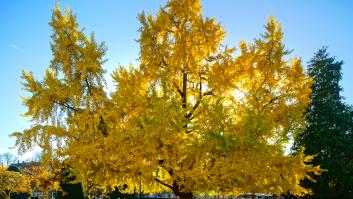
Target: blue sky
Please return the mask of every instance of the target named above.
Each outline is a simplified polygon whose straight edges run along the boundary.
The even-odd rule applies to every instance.
[[[303,0],[291,1],[269,0],[264,1],[246,0],[200,0],[204,6],[203,12],[205,16],[214,17],[226,28],[227,36],[224,43],[230,46],[236,46],[240,40],[250,41],[263,32],[263,25],[271,14],[281,22],[285,36],[284,40],[286,47],[294,50],[292,56],[301,57],[305,65],[315,51],[324,45],[329,45],[329,52],[340,60],[344,60],[342,86],[344,90],[342,94],[346,97],[346,102],[353,104],[353,20],[353,1],[335,1]],[[0,137],[0,153],[12,150],[8,148],[14,145],[15,140],[8,137],[10,133],[23,130],[29,126],[28,119],[19,116],[27,110],[22,104],[20,96],[26,96],[25,92],[21,90],[20,77],[22,70],[32,71],[39,80],[42,76],[51,59],[50,42],[51,29],[48,24],[55,1],[31,1],[21,0],[17,1],[3,0],[0,3]],[[129,63],[137,63],[139,47],[135,41],[138,37],[139,24],[136,16],[143,10],[146,12],[155,13],[160,5],[164,5],[165,1],[155,0],[148,1],[144,0],[118,1],[109,0],[93,1],[76,0],[72,1],[57,0],[61,7],[69,6],[78,16],[78,21],[81,27],[85,27],[87,33],[94,31],[97,41],[105,41],[109,49],[106,56],[108,60],[104,66],[107,71],[107,79],[111,84],[110,72],[120,65],[129,65]],[[22,158],[28,158],[29,154]]]

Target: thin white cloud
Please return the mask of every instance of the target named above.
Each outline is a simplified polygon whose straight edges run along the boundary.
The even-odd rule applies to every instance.
[[[11,42],[10,47],[18,51],[23,52],[24,52],[23,49],[20,48],[20,47],[13,43],[12,44]]]
[[[19,47],[16,45],[11,43],[10,46],[11,47],[17,50],[19,50]]]

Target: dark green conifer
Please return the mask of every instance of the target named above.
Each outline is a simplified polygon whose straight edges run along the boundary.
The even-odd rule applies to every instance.
[[[307,198],[315,198],[319,199],[332,198],[353,198],[353,141],[352,137],[353,121],[352,123],[353,113],[352,108],[348,106],[343,102],[343,97],[339,94],[342,90],[339,83],[342,78],[341,68],[343,63],[342,61],[336,61],[334,57],[330,57],[325,46],[316,53],[309,63],[308,69],[309,75],[313,78],[312,93],[311,97],[312,103],[307,112],[307,130],[295,139],[295,149],[304,148],[305,155],[316,155],[312,163],[314,165],[320,165],[320,167],[327,170],[319,176],[311,175],[317,181],[303,180],[303,186],[312,189],[314,195],[305,197]]]

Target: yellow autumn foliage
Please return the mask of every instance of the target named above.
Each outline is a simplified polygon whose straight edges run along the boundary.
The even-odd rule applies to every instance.
[[[141,24],[139,41],[140,47],[140,66],[120,67],[114,71],[115,90],[109,94],[104,88],[105,83],[103,66],[105,50],[104,44],[97,44],[93,35],[88,39],[79,27],[75,16],[67,9],[64,15],[58,5],[54,11],[50,24],[53,29],[52,44],[53,58],[42,82],[36,80],[31,72],[22,72],[23,87],[31,94],[23,100],[28,109],[24,116],[32,117],[33,128],[13,134],[22,153],[36,144],[43,148],[46,160],[58,159],[78,171],[77,179],[83,182],[88,193],[95,187],[128,186],[124,191],[132,193],[140,187],[144,193],[154,193],[168,190],[183,198],[187,198],[193,193],[213,193],[232,194],[261,192],[279,194],[289,191],[297,196],[311,192],[299,186],[299,181],[310,172],[319,172],[319,169],[304,164],[311,159],[300,154],[290,156],[284,152],[290,138],[304,129],[304,112],[309,103],[311,80],[306,74],[299,58],[287,58],[291,52],[284,48],[281,26],[272,16],[265,26],[265,32],[251,43],[240,42],[237,53],[235,48],[224,47],[222,43],[225,36],[224,28],[214,19],[203,16],[199,0],[171,0],[154,16],[142,13],[138,16]]]
[[[30,184],[30,182],[27,176],[19,172],[9,171],[7,171],[5,167],[0,167],[0,196],[4,196],[8,198],[10,198],[10,194],[13,193],[30,193],[31,189]]]

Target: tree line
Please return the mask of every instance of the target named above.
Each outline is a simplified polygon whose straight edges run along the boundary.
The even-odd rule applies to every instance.
[[[0,154],[0,162],[1,166],[3,166],[7,165],[8,166],[14,163],[17,163],[18,162],[18,158],[17,156],[12,154],[12,153],[7,152],[7,153]]]

